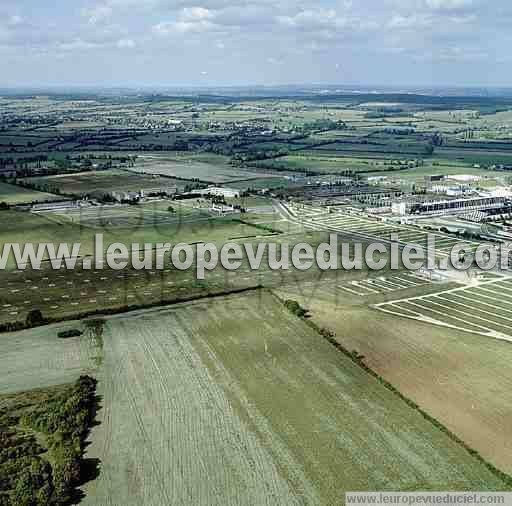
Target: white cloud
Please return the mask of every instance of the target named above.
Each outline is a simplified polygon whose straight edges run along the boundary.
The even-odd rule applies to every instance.
[[[152,28],[153,33],[162,36],[167,36],[175,34],[182,34],[201,33],[214,30],[215,26],[214,24],[208,21],[191,22],[181,21],[175,22],[163,22],[156,25]]]
[[[307,9],[299,12],[293,15],[277,16],[276,20],[281,26],[286,27],[295,32],[302,33],[305,41],[309,44],[312,37],[318,40],[340,40],[360,37],[362,33],[366,36],[377,33],[383,24],[381,20],[369,16],[365,14],[360,16],[358,13],[348,13],[342,10],[330,9]]]
[[[183,21],[195,22],[213,19],[215,17],[214,13],[210,10],[202,7],[191,7],[189,8],[184,8],[180,15],[180,19]]]
[[[200,33],[212,31],[218,28],[213,21],[216,17],[216,13],[208,9],[201,7],[188,7],[182,9],[179,13],[175,21],[163,22],[154,25],[152,29],[153,33],[162,36],[167,36],[175,34],[181,34]]]
[[[76,39],[69,42],[64,42],[57,44],[58,49],[65,51],[81,51],[95,49],[101,46],[98,44],[82,40],[83,39]]]
[[[471,7],[474,4],[473,0],[425,0],[426,6],[429,8],[436,10],[453,10],[462,9],[467,7]]]
[[[158,0],[107,0],[109,5],[115,8],[132,8],[140,6],[143,7],[154,6],[158,6],[161,2]]]
[[[20,25],[23,23],[23,19],[21,16],[17,15],[13,15],[11,16],[10,16],[7,22],[7,25],[10,27],[15,27]]]
[[[91,8],[84,8],[81,12],[82,16],[86,17],[89,24],[94,25],[104,21],[111,17],[113,13],[113,9],[108,5],[98,5]]]
[[[394,15],[388,23],[388,28],[392,29],[405,30],[423,28],[431,26],[433,21],[432,17],[423,15],[418,15],[413,15],[406,16],[402,15]]]
[[[454,47],[435,49],[428,51],[421,57],[424,61],[435,62],[467,63],[474,63],[488,60],[490,56],[487,52],[478,48],[471,48],[454,46]]]
[[[168,79],[199,80],[201,70],[216,62],[215,73],[203,80],[235,82],[239,79],[262,81],[276,75],[279,80],[328,79],[380,80],[381,75],[387,80],[431,78],[437,68],[452,68],[445,62],[454,61],[453,69],[464,67],[464,78],[477,80],[481,68],[494,66],[506,56],[511,38],[512,1],[507,0],[329,0],[310,2],[303,0],[84,0],[63,3],[58,10],[42,7],[37,13],[26,8],[30,0],[0,0],[0,47],[16,56],[32,54],[65,55],[66,65],[74,65],[75,52],[82,52],[89,65],[86,76],[92,76],[98,67],[98,52],[102,50],[103,64],[126,72],[129,80],[132,74],[125,58],[117,58],[123,49],[128,56],[144,46],[145,79],[157,81],[167,75],[165,66],[160,64],[172,47],[173,57],[181,62],[179,78],[170,74]],[[20,74],[32,75],[29,65],[19,60]],[[416,65],[422,57],[428,57],[428,65]],[[81,70],[76,70],[71,79],[79,79]],[[472,68],[468,61],[484,62]],[[48,65],[49,76],[53,69],[51,61]],[[335,63],[339,61],[341,65],[336,73]],[[456,80],[463,79],[453,70]],[[508,71],[502,66],[501,73]]]
[[[117,43],[117,47],[121,49],[131,49],[136,47],[136,43],[131,39],[120,39]]]
[[[302,29],[309,29],[344,27],[347,23],[346,19],[339,17],[337,11],[333,9],[320,9],[316,10],[304,10],[292,16],[279,16],[277,21],[286,26]]]
[[[422,12],[424,13],[404,14],[396,14],[388,21],[387,26],[391,30],[415,32],[418,36],[427,31],[439,33],[450,33],[455,37],[459,31],[479,20],[474,14],[454,13],[456,12],[445,13]]]

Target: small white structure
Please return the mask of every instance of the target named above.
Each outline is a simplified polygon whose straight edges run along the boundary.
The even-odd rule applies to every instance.
[[[394,202],[391,207],[392,213],[392,214],[396,215],[403,216],[407,214],[407,206],[405,202]]]
[[[238,209],[235,209],[234,206],[228,206],[220,204],[214,204],[210,209],[211,212],[220,215],[235,214],[239,214],[242,212]]]
[[[448,175],[447,178],[448,179],[466,183],[479,181],[483,178],[479,177],[481,176],[464,174],[461,174],[457,175]]]
[[[389,178],[386,176],[371,176],[367,178],[368,183],[371,184],[377,184],[385,181]]]
[[[240,190],[231,188],[215,187],[210,187],[199,192],[203,196],[207,195],[220,196],[227,198],[240,198]]]
[[[139,192],[119,191],[114,191],[110,193],[110,195],[114,200],[118,202],[129,201],[135,201],[141,198],[141,194]]]

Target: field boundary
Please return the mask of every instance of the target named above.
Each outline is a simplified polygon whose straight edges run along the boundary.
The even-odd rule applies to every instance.
[[[262,285],[256,286],[197,295],[180,299],[164,300],[157,301],[147,304],[136,304],[114,308],[98,309],[80,313],[76,313],[57,318],[53,317],[47,318],[39,325],[29,325],[25,322],[18,321],[5,323],[0,325],[0,335],[8,333],[31,329],[64,322],[80,320],[92,317],[111,316],[147,309],[160,308],[167,306],[172,307],[180,304],[212,299],[233,295],[247,293],[264,289]]]

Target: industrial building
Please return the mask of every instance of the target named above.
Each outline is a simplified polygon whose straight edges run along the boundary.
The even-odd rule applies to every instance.
[[[141,200],[145,198],[155,196],[159,196],[163,195],[169,197],[176,195],[177,191],[177,186],[169,186],[165,187],[158,187],[146,189],[142,189],[137,191],[113,191],[108,194],[115,200],[119,202],[128,201],[134,201]]]
[[[84,200],[65,200],[67,201],[50,202],[34,204],[29,206],[22,206],[27,209],[33,212],[42,212],[53,211],[66,210],[77,209],[82,207],[86,207],[91,205],[90,201]]]
[[[408,214],[441,214],[452,213],[460,211],[483,211],[489,209],[498,209],[504,207],[508,199],[505,197],[492,196],[490,197],[477,197],[473,198],[433,201],[422,202],[407,205]]]

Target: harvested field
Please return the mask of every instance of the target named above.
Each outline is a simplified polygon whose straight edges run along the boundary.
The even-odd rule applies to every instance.
[[[172,179],[135,173],[128,170],[122,170],[112,169],[110,170],[81,172],[72,174],[64,174],[52,176],[33,177],[25,178],[25,182],[44,188],[49,188],[54,191],[57,190],[64,194],[86,195],[93,194],[102,194],[114,191],[136,191],[145,190],[163,187],[180,186],[184,185],[180,182]]]
[[[98,343],[93,336],[86,334],[81,338],[59,339],[57,333],[77,327],[82,328],[81,323],[69,323],[47,326],[31,330],[0,335],[0,394],[10,393],[57,385],[68,382],[75,381],[80,375],[94,371],[97,365],[100,352]]]
[[[87,457],[102,459],[100,478],[86,486],[84,505],[131,504],[235,505],[250,504],[339,504],[345,490],[447,489],[468,490],[501,489],[505,485],[470,454],[385,387],[320,337],[316,332],[290,313],[268,292],[257,292],[253,294],[182,305],[157,311],[133,313],[109,319],[103,331],[104,355],[98,393],[104,397],[99,426],[94,429]]]
[[[259,179],[263,177],[269,177],[269,173],[241,169],[230,165],[229,159],[225,157],[209,155],[202,158],[199,156],[191,157],[177,156],[141,155],[137,166],[132,170],[139,173],[159,175],[170,177],[177,177],[182,179],[199,180],[211,183],[228,183],[231,181],[246,181],[254,179]]]
[[[303,288],[303,297],[297,299],[311,310],[313,321],[335,332],[338,339],[345,348],[356,351],[365,357],[364,362],[396,387],[402,393],[416,402],[427,412],[446,426],[489,461],[507,473],[512,475],[512,429],[510,422],[512,415],[512,379],[510,373],[510,364],[512,360],[512,347],[510,343],[428,323],[402,317],[400,310],[393,306],[394,315],[370,309],[367,304],[380,296],[375,294],[369,297],[352,296],[336,297],[328,282],[311,289]],[[392,298],[393,293],[386,296]]]

